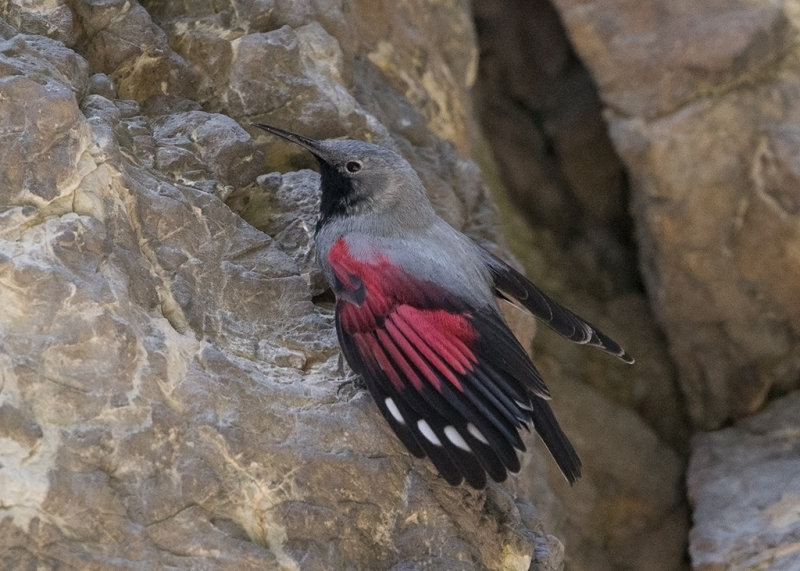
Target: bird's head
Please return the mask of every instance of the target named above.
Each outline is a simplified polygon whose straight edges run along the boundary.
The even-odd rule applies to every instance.
[[[321,223],[340,217],[352,217],[375,214],[405,220],[410,224],[420,221],[418,217],[428,218],[434,214],[419,177],[407,161],[394,151],[378,145],[358,140],[340,139],[316,140],[265,124],[255,124],[260,128],[303,147],[315,156],[320,166],[321,182]]]

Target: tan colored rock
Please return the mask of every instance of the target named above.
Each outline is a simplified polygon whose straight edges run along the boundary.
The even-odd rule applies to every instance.
[[[449,219],[488,240],[494,236],[493,210],[474,164],[454,152],[471,144],[470,122],[448,125],[468,109],[469,68],[475,53],[466,4],[414,4],[432,11],[421,24],[404,18],[404,4],[363,15],[403,23],[401,34],[415,41],[397,45],[380,70],[367,56],[369,51],[344,33],[338,49],[336,21],[346,28],[342,12],[293,2],[274,12],[258,2],[236,4],[263,29],[251,32],[233,27],[219,35],[232,45],[233,92],[223,91],[170,46],[183,46],[178,19],[196,17],[177,3],[165,3],[176,13],[151,15],[137,2],[78,2],[70,3],[80,38],[74,51],[47,37],[18,35],[6,22],[1,27],[3,68],[12,72],[0,79],[0,136],[13,143],[0,159],[0,487],[0,566],[5,567],[180,567],[262,569],[394,568],[399,569],[558,569],[564,563],[561,543],[546,533],[532,506],[497,485],[482,493],[444,484],[428,462],[413,460],[387,427],[366,393],[340,386],[348,379],[333,333],[330,304],[319,297],[317,270],[310,265],[307,220],[317,192],[317,178],[307,171],[255,180],[264,155],[236,120],[278,119],[313,136],[368,132],[408,155],[431,184],[433,198]],[[292,101],[293,88],[307,82],[308,116],[292,108],[258,107],[265,101]],[[284,80],[255,56],[276,41]],[[42,10],[19,19],[33,31],[44,28]],[[235,100],[246,117],[220,114],[223,102]],[[297,159],[266,150],[271,168]],[[224,197],[265,229],[258,231],[223,202]],[[266,191],[279,203],[269,215],[259,211]],[[404,66],[428,54],[428,66],[404,72]],[[199,78],[204,107],[193,99],[192,78]],[[441,22],[451,22],[458,41],[441,33]],[[358,72],[347,67],[357,49],[362,55]],[[448,144],[429,131],[435,128],[457,139]],[[414,112],[411,95],[423,104],[427,116]],[[296,207],[306,228],[287,217]],[[344,84],[357,75],[359,89]]]
[[[143,101],[150,97],[164,94],[192,97],[195,80],[188,65],[168,47],[166,35],[152,20],[149,14],[138,2],[125,0],[110,0],[103,2],[80,1],[71,4],[79,31],[79,36],[83,49],[82,53],[95,71],[108,74],[113,81],[121,98]]]
[[[641,568],[668,571],[683,568],[689,523],[687,503],[682,493],[685,461],[676,450],[687,433],[676,432],[675,418],[682,418],[673,392],[658,392],[668,385],[652,382],[654,378],[669,378],[671,370],[662,340],[653,326],[648,306],[640,294],[628,294],[607,303],[604,311],[596,307],[597,302],[576,288],[568,295],[559,280],[575,271],[553,262],[568,258],[541,232],[533,231],[503,206],[512,248],[519,253],[530,275],[546,275],[551,291],[559,291],[566,301],[596,323],[603,323],[607,331],[627,331],[631,336],[626,346],[639,360],[630,368],[601,353],[568,343],[544,327],[540,327],[533,342],[534,361],[554,394],[552,404],[567,435],[573,442],[583,462],[583,477],[573,486],[568,486],[559,472],[551,465],[539,439],[532,434],[525,442],[532,450],[524,456],[523,471],[508,484],[525,497],[532,497],[547,529],[552,529],[564,540],[567,567],[596,569]]]
[[[588,375],[575,366],[572,378],[579,375],[618,402],[639,412],[664,440],[679,448],[684,447],[688,428],[669,357],[664,354],[659,330],[642,296],[625,204],[626,185],[623,165],[615,155],[601,113],[601,105],[589,74],[573,51],[553,5],[541,0],[531,2],[483,0],[475,3],[477,29],[481,43],[480,109],[491,151],[500,166],[514,208],[504,214],[509,243],[536,282],[571,307],[605,316],[602,328],[618,337],[637,358],[637,366],[624,373],[627,382],[610,383],[609,375]],[[572,361],[582,352],[556,341],[547,346],[547,352],[559,352]],[[532,229],[513,219],[520,212]]]
[[[478,99],[482,122],[511,199],[533,224],[553,230],[560,242],[575,241],[586,235],[605,233],[625,217],[625,173],[621,161],[615,156],[601,113],[601,104],[589,74],[576,55],[561,25],[557,11],[549,0],[479,0],[473,3],[481,50],[478,89]],[[632,263],[613,267],[616,273],[632,275]],[[619,248],[620,235],[609,235],[607,249]],[[601,246],[595,236],[594,248]]]
[[[742,1],[704,4],[662,1],[645,5],[624,0],[555,1],[576,49],[598,83],[614,145],[631,173],[633,205],[643,272],[655,312],[666,333],[692,420],[700,427],[713,428],[762,408],[770,390],[797,387],[800,358],[797,273],[798,221],[794,205],[796,166],[790,151],[798,129],[800,82],[794,56],[797,20],[789,4],[767,4]]]
[[[71,48],[76,40],[75,18],[66,0],[9,0],[0,5],[0,17],[13,28],[28,34],[46,36],[62,42]]]
[[[625,203],[627,191],[623,164],[615,155],[601,113],[601,104],[589,74],[574,52],[553,5],[546,1],[510,2],[483,0],[475,3],[477,29],[482,48],[479,86],[481,115],[493,155],[501,166],[513,207],[498,196],[509,245],[532,278],[548,292],[619,340],[638,361],[628,368],[602,355],[568,343],[541,326],[533,343],[534,360],[552,389],[554,408],[583,460],[583,478],[572,488],[549,465],[545,455],[526,455],[524,471],[511,485],[527,497],[535,497],[540,516],[565,542],[568,569],[680,569],[685,556],[688,510],[681,486],[689,427],[669,354],[645,295],[641,292]],[[537,438],[528,439],[530,446],[542,451]]]
[[[735,426],[712,432],[700,433],[692,439],[692,455],[687,478],[688,491],[693,509],[693,525],[690,536],[690,551],[693,568],[698,570],[729,569],[794,569],[800,567],[800,554],[797,537],[800,532],[800,433],[797,420],[800,407],[800,393],[794,392],[776,401],[759,414],[739,422]]]

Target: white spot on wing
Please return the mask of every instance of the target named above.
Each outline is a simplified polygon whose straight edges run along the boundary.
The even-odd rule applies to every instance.
[[[471,449],[467,443],[455,428],[453,425],[449,425],[444,428],[444,432],[448,439],[456,446],[461,449],[466,451],[471,452]]]
[[[585,323],[581,323],[584,331],[584,338],[577,343],[581,344],[585,344],[591,341],[594,335],[594,331],[591,326]]]
[[[471,423],[467,423],[467,429],[470,434],[479,441],[487,445],[491,444],[482,433],[476,426]]]
[[[521,409],[529,411],[533,411],[533,409],[530,405],[517,400],[514,401]]]
[[[406,425],[405,420],[391,397],[387,397],[385,400],[385,404],[390,413],[395,420],[402,425]]]
[[[433,444],[437,446],[442,446],[441,442],[428,423],[424,419],[420,419],[417,423],[418,429],[427,440]]]

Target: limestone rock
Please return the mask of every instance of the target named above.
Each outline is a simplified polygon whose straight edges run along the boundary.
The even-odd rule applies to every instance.
[[[17,203],[45,207],[60,199],[67,199],[89,164],[78,162],[88,143],[88,128],[79,122],[80,114],[74,100],[85,93],[88,82],[88,67],[85,60],[59,42],[45,37],[20,34],[4,40],[1,45],[0,60],[3,70],[0,84],[7,102],[0,111],[3,131],[9,139],[1,158],[0,182],[10,204]],[[40,108],[50,109],[47,120],[27,121]],[[48,168],[41,168],[41,164],[50,160],[54,163]]]
[[[82,1],[72,3],[74,14],[80,30],[79,41],[83,53],[95,72],[107,73],[114,82],[121,98],[143,101],[150,97],[162,94],[192,97],[195,79],[188,64],[168,47],[165,32],[153,22],[149,14],[139,3],[126,0],[109,0],[101,2]]]
[[[510,192],[509,205],[498,195],[509,245],[534,281],[555,297],[620,341],[638,362],[629,368],[605,356],[568,343],[541,327],[533,342],[534,360],[552,390],[554,410],[583,460],[583,477],[572,489],[542,456],[526,456],[524,473],[511,484],[525,496],[534,498],[546,525],[564,539],[569,569],[648,569],[669,571],[683,567],[689,511],[681,487],[689,427],[669,354],[639,282],[625,206],[627,190],[623,165],[616,156],[601,115],[601,104],[589,74],[574,52],[553,6],[546,1],[514,2],[483,0],[474,3],[481,51],[479,107],[493,155],[503,168],[503,179]],[[541,445],[530,438],[533,448]]]
[[[692,439],[692,452],[687,479],[689,496],[693,507],[693,525],[690,536],[690,551],[693,568],[701,571],[724,568],[789,570],[800,567],[800,552],[797,539],[800,532],[800,431],[797,418],[800,407],[800,393],[795,392],[776,401],[760,413],[737,423],[734,427],[699,434]]]
[[[791,3],[722,2],[704,3],[661,1],[636,6],[624,0],[554,0],[579,55],[597,81],[615,147],[631,175],[633,207],[643,272],[654,310],[665,330],[692,420],[699,427],[712,428],[761,408],[771,388],[784,391],[798,386],[800,375],[800,280],[796,255],[800,242],[796,204],[798,167],[792,151],[800,128],[800,83],[796,55],[797,20]]]
[[[567,568],[609,570],[622,568],[670,571],[683,568],[688,529],[688,508],[683,492],[685,462],[680,445],[687,433],[676,430],[676,419],[681,418],[674,392],[659,392],[668,385],[652,381],[671,377],[671,370],[662,339],[654,329],[647,305],[640,294],[628,294],[607,302],[604,310],[575,284],[569,296],[564,285],[555,280],[572,272],[553,261],[567,258],[554,242],[542,239],[547,233],[532,230],[527,224],[507,211],[507,205],[501,205],[515,251],[540,254],[541,260],[531,255],[522,258],[529,275],[548,276],[544,281],[573,307],[610,331],[626,331],[632,336],[626,346],[638,359],[634,366],[626,367],[607,355],[568,343],[545,328],[540,328],[533,342],[533,358],[554,396],[551,403],[566,434],[570,437],[583,462],[582,477],[574,486],[568,486],[559,472],[551,466],[541,443],[533,436],[525,441],[537,454],[526,454],[521,475],[510,480],[509,486],[523,496],[536,498],[536,505],[546,526],[564,540]]]
[[[17,31],[28,34],[46,36],[72,47],[76,41],[75,19],[72,11],[65,0],[9,0],[0,5],[0,18]]]
[[[680,569],[685,556],[688,513],[682,486],[685,463],[637,414],[620,406],[585,384],[567,379],[547,368],[546,373],[555,394],[568,396],[556,401],[553,406],[585,463],[580,484],[570,487],[548,465],[530,468],[527,473],[541,474],[540,478],[519,479],[517,487],[525,497],[542,497],[541,489],[547,481],[556,494],[551,502],[537,502],[544,522],[558,522],[554,527],[565,542],[567,568],[604,570],[623,569],[642,569],[670,571]]]
[[[637,366],[626,372],[627,382],[612,387],[607,374],[584,377],[623,405],[636,410],[673,446],[683,447],[688,432],[671,364],[658,338],[660,334],[642,295],[625,210],[624,168],[612,149],[600,111],[600,103],[589,75],[573,51],[552,5],[545,1],[509,2],[482,0],[475,3],[477,27],[482,46],[480,93],[480,110],[494,157],[502,167],[514,211],[522,213],[532,230],[508,219],[514,217],[507,208],[506,224],[515,228],[507,234],[509,243],[535,281],[567,305],[580,309],[579,314],[603,314],[605,321],[597,324],[620,340],[637,359]],[[583,352],[553,342],[546,347],[572,361]],[[582,375],[579,366],[571,372]]]
[[[366,135],[394,146],[415,164],[431,186],[434,201],[448,219],[486,241],[494,239],[493,209],[473,163],[455,150],[468,151],[476,135],[466,96],[474,75],[475,49],[466,2],[377,5],[368,1],[350,14],[314,3],[237,2],[238,20],[207,2],[139,5],[136,1],[48,3],[71,11],[52,31],[54,38],[74,37],[69,46],[45,36],[19,34],[8,21],[1,24],[0,133],[7,144],[0,160],[0,497],[0,561],[3,567],[108,566],[263,569],[393,568],[398,569],[558,569],[563,563],[562,545],[543,528],[532,505],[495,485],[483,493],[445,485],[428,462],[412,460],[385,424],[367,394],[341,385],[349,379],[337,347],[330,311],[308,248],[318,179],[307,171],[256,176],[304,161],[262,136],[255,142],[240,125],[266,119],[314,136]],[[29,32],[47,31],[53,10],[34,2],[4,5],[4,13]],[[427,14],[420,22],[406,19],[406,9]],[[263,232],[234,212],[224,198]],[[360,35],[348,30],[357,21]]]
[[[623,165],[615,155],[600,113],[601,105],[589,74],[574,52],[551,2],[547,0],[477,0],[474,4],[477,31],[482,48],[478,88],[481,118],[495,157],[502,170],[505,185],[514,202],[535,225],[551,229],[559,238],[575,240],[582,234],[608,233],[608,229],[625,217],[625,175]],[[617,274],[633,275],[634,264],[620,259],[614,269]],[[622,235],[608,235],[607,256]]]

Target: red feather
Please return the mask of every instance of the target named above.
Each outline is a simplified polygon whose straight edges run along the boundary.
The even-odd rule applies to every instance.
[[[408,449],[417,456],[428,455],[447,481],[456,485],[465,479],[475,488],[485,487],[487,474],[501,482],[509,471],[520,470],[516,450],[525,450],[517,430],[532,422],[571,482],[580,474],[580,461],[558,426],[546,400],[548,392],[539,374],[494,307],[474,308],[438,284],[414,277],[380,253],[364,261],[353,256],[344,237],[339,239],[329,251],[327,261],[333,273],[333,288],[337,298],[336,313],[337,332],[344,354],[353,369],[363,376],[381,412]]]
[[[426,307],[431,285],[409,275],[380,254],[368,262],[358,261],[351,255],[344,239],[339,239],[330,250],[328,260],[336,279],[344,291],[337,292],[337,311],[343,332],[354,337],[357,344],[373,366],[380,366],[398,390],[404,388],[406,379],[417,390],[422,390],[424,381],[441,392],[440,378],[443,377],[457,389],[462,390],[458,375],[462,375],[477,361],[471,346],[477,335],[468,318],[469,313],[464,311],[452,312],[446,310]],[[359,295],[364,295],[364,299],[358,304]],[[387,358],[387,353],[393,358],[390,362]]]

